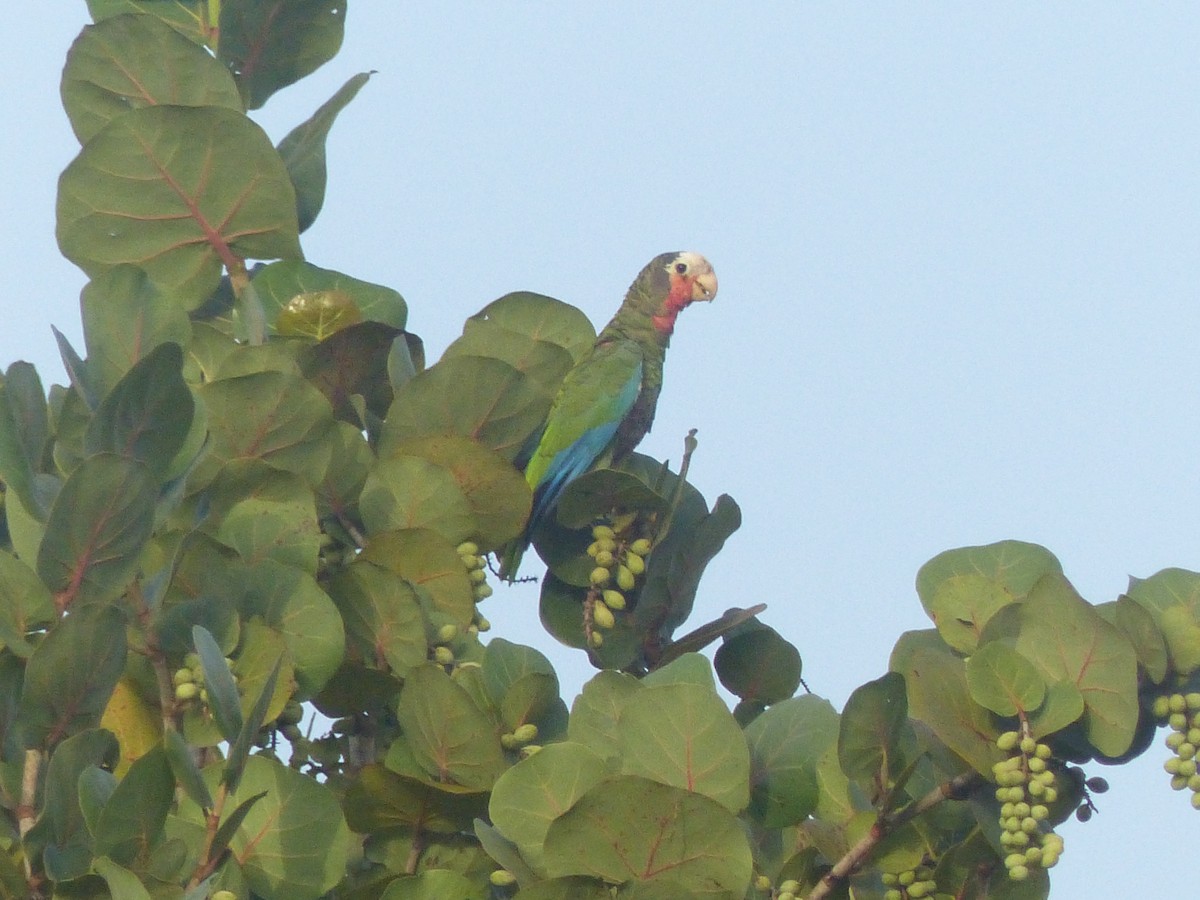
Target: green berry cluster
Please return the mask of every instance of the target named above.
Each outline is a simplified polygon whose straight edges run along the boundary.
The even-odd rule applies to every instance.
[[[589,581],[592,588],[590,640],[595,647],[603,643],[601,634],[591,629],[609,630],[615,626],[615,611],[622,611],[627,607],[626,593],[633,590],[646,567],[645,557],[651,552],[651,542],[645,538],[639,538],[628,543],[621,542],[613,528],[600,523],[592,528],[593,541],[586,550],[596,564],[590,574]]]
[[[795,900],[799,893],[800,889],[800,885],[798,881],[794,879],[788,879],[780,882],[774,895],[774,900]]]
[[[885,900],[917,900],[934,895],[937,887],[932,867],[923,865],[913,869],[898,873],[884,873],[881,878],[886,889],[884,893]]]
[[[1158,697],[1154,700],[1153,709],[1154,716],[1170,728],[1165,743],[1174,755],[1165,762],[1164,767],[1170,777],[1172,790],[1191,790],[1191,803],[1194,808],[1200,809],[1200,773],[1198,769],[1198,754],[1200,750],[1200,692],[1190,692],[1186,694],[1176,692]]]
[[[467,572],[472,585],[473,597],[476,602],[480,602],[492,596],[493,590],[486,580],[487,576],[486,561],[479,553],[479,546],[473,541],[464,541],[457,546],[456,550]]]
[[[1057,800],[1056,775],[1048,764],[1053,752],[1048,745],[1037,742],[1031,735],[1011,731],[1001,734],[996,743],[999,749],[1011,755],[992,767],[997,787],[994,795],[1001,804],[1000,823],[1002,830],[1000,841],[1007,852],[1004,861],[1010,878],[1019,881],[1028,878],[1030,866],[1040,866],[1047,869],[1055,865],[1064,848],[1061,837],[1048,829],[1049,806]]]
[[[290,742],[294,742],[302,738],[302,733],[298,727],[303,717],[304,710],[302,705],[294,699],[288,701],[278,716],[275,723],[282,735]]]
[[[538,728],[536,724],[526,723],[517,727],[511,732],[503,734],[500,739],[503,749],[511,751],[519,751],[525,756],[529,756],[541,748],[533,743],[538,736]],[[531,748],[536,748],[529,752]]]
[[[201,706],[206,706],[208,702],[208,694],[205,684],[205,676],[199,656],[194,652],[190,652],[185,656],[183,666],[174,672],[172,676],[175,699],[181,705],[197,704]],[[226,664],[232,668],[233,660],[226,658]],[[236,683],[236,673],[233,677]]]

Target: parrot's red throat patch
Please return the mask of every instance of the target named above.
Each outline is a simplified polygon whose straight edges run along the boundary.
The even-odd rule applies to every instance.
[[[692,279],[672,275],[670,291],[660,312],[652,316],[651,320],[655,329],[662,334],[669,335],[673,333],[676,320],[680,312],[692,303]]]

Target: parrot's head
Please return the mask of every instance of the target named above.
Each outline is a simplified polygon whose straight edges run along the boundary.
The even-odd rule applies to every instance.
[[[711,301],[717,293],[717,279],[710,263],[699,253],[688,251],[661,254],[647,265],[639,279],[646,278],[650,282],[647,297],[653,308],[649,310],[655,329],[665,335],[670,335],[680,311],[695,301]]]

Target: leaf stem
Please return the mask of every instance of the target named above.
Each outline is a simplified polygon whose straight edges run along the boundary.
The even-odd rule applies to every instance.
[[[219,829],[221,816],[225,804],[228,798],[228,786],[221,782],[214,800],[214,807],[207,815],[205,839],[197,865],[188,884],[189,891],[197,886],[215,870],[218,861],[209,858]]]

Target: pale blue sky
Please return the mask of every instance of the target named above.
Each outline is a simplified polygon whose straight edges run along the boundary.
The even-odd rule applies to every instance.
[[[589,13],[550,4],[399,4],[350,0],[345,48],[329,66],[271,100],[258,118],[277,140],[358,70],[380,70],[333,129],[327,207],[304,241],[312,262],[400,289],[410,303],[410,324],[436,359],[469,314],[510,289],[537,289],[576,304],[602,325],[638,269],[658,251],[695,248],[711,258],[722,284],[716,304],[686,311],[675,334],[655,428],[642,449],[677,460],[686,429],[701,429],[691,478],[710,499],[726,491],[741,503],[746,520],[703,582],[695,624],[733,605],[770,604],[764,618],[800,647],[808,685],[840,706],[854,686],[881,674],[899,633],[927,625],[912,587],[918,566],[943,549],[1013,537],[1046,544],[1082,593],[1099,603],[1166,565],[1200,569],[1196,389],[1200,367],[1200,126],[1199,7],[1194,4],[1019,4],[611,3]],[[29,358],[49,381],[63,380],[48,325],[77,340],[80,272],[58,255],[53,235],[55,178],[77,149],[56,98],[64,52],[86,19],[84,5],[55,2],[10,19],[0,67],[3,275],[9,315],[0,336],[0,363]],[[1056,897],[1165,896],[1195,882],[1198,814],[1168,788],[1159,746],[1135,765],[1102,772],[1114,785],[1092,823],[1063,825],[1067,851],[1053,876]],[[501,632],[552,653],[570,696],[589,674],[585,664],[537,632],[535,592],[502,589],[484,610]]]

